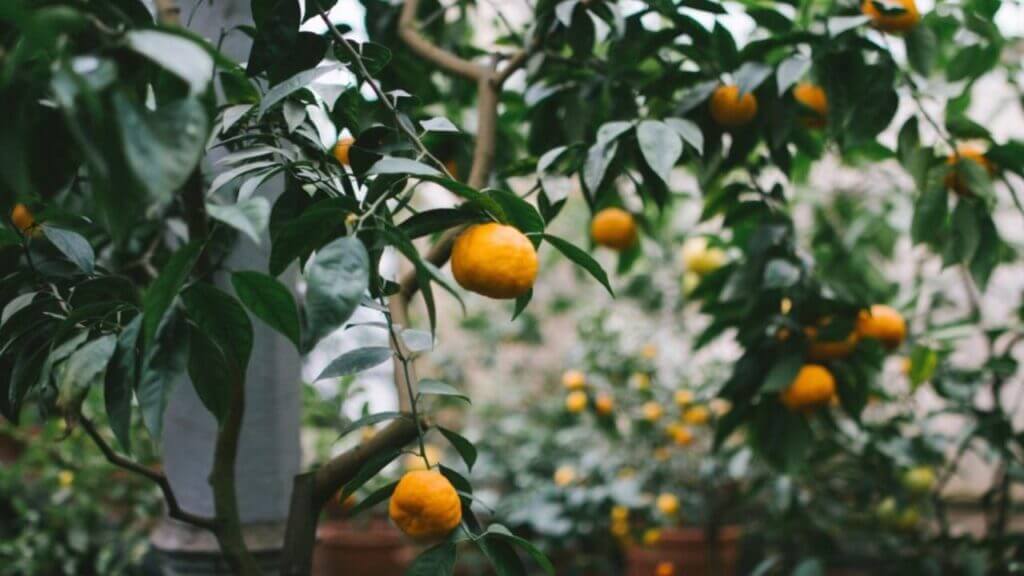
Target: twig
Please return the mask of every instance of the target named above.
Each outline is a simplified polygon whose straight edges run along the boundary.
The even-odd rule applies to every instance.
[[[449,51],[443,49],[434,44],[420,33],[416,19],[419,6],[419,0],[406,0],[400,15],[398,27],[399,35],[408,46],[421,57],[448,72],[466,79],[478,81],[490,76],[490,70],[473,62],[460,57]]]
[[[83,429],[105,456],[108,462],[113,465],[148,479],[158,485],[162,493],[168,509],[168,517],[199,527],[210,530],[215,530],[218,522],[213,518],[193,514],[182,509],[166,476],[161,472],[118,454],[102,436],[91,421],[81,414],[79,421]]]

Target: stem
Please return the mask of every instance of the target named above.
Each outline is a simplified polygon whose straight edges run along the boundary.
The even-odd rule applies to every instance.
[[[216,519],[192,514],[182,509],[167,478],[162,472],[155,470],[140,463],[122,456],[115,451],[109,443],[105,440],[91,421],[83,415],[79,415],[79,421],[83,429],[105,456],[109,463],[154,482],[160,488],[168,509],[168,516],[172,518],[192,525],[210,530],[214,530],[216,526]]]

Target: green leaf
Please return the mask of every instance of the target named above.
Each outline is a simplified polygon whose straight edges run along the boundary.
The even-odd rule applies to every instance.
[[[222,422],[230,408],[231,386],[239,384],[239,375],[231,369],[231,363],[219,346],[213,339],[195,326],[189,326],[188,373],[194,389],[202,403],[218,422]]]
[[[400,334],[403,343],[408,350],[414,353],[430,351],[434,346],[434,337],[430,332],[422,330],[412,329],[403,329]]]
[[[458,398],[471,403],[470,397],[454,387],[444,382],[434,379],[421,379],[418,384],[418,396],[431,395],[450,396]]]
[[[151,111],[118,94],[113,99],[126,159],[136,179],[148,192],[152,200],[162,206],[170,203],[192,173],[202,157],[210,129],[209,120],[199,98],[191,97],[171,102]]]
[[[799,268],[788,260],[776,258],[769,261],[765,267],[763,288],[767,289],[784,288],[793,286],[800,280],[801,272]]]
[[[267,110],[291,94],[310,85],[316,80],[325,74],[336,69],[336,66],[327,66],[323,67],[317,67],[300,72],[289,78],[275,85],[265,94],[259,108],[257,116],[260,119]]]
[[[300,349],[301,338],[300,321],[297,307],[291,292],[282,284],[272,277],[255,271],[239,271],[232,274],[231,281],[237,296],[250,312],[269,326],[289,339],[296,347]]]
[[[991,179],[986,169],[977,162],[967,158],[961,158],[957,163],[955,169],[957,176],[963,180],[965,188],[975,195],[989,203],[993,202],[995,198],[995,194]]]
[[[915,205],[911,231],[912,238],[915,243],[925,243],[937,248],[940,245],[947,232],[948,192],[944,185],[938,184],[926,188],[919,197]]]
[[[183,315],[175,310],[160,325],[154,339],[146,341],[146,354],[136,393],[143,422],[153,439],[160,439],[162,432],[163,417],[170,392],[181,377],[186,365],[189,342],[189,329]],[[143,318],[143,330],[146,325],[146,318]]]
[[[268,199],[261,197],[252,197],[232,205],[206,204],[207,213],[212,218],[228,225],[245,234],[258,246],[261,242],[261,235],[266,229],[269,220],[271,208]]]
[[[917,25],[904,36],[908,60],[913,69],[925,77],[929,75],[935,61],[938,43],[935,33],[926,25]]]
[[[553,576],[555,573],[554,568],[549,559],[537,548],[530,542],[520,537],[515,535],[506,527],[500,524],[491,524],[488,528],[484,535],[491,538],[495,538],[506,541],[526,551],[543,570],[547,574]]]
[[[501,205],[510,223],[515,227],[527,234],[540,232],[544,231],[544,220],[534,206],[514,193],[504,190],[491,190],[487,192],[497,203]]]
[[[125,36],[128,47],[184,80],[188,84],[192,95],[204,92],[212,79],[214,68],[213,58],[207,50],[196,42],[184,36],[153,29],[129,31]]]
[[[950,236],[951,256],[958,262],[967,262],[972,259],[978,248],[980,241],[980,229],[977,214],[970,200],[960,199],[957,203],[951,218]]]
[[[448,440],[460,455],[467,466],[467,469],[471,471],[477,459],[477,450],[473,443],[461,435],[453,431],[443,427],[437,426],[438,431]]]
[[[597,262],[588,254],[581,249],[561,238],[548,234],[543,234],[543,238],[550,243],[564,255],[572,261],[583,268],[588,272],[604,286],[611,296],[615,296],[611,287],[606,273]]]
[[[695,123],[689,120],[681,118],[667,118],[663,121],[674,130],[687,143],[697,150],[698,153],[703,154],[704,144],[704,138],[699,126]]]
[[[371,175],[376,174],[380,175],[391,174],[422,176],[430,176],[439,177],[443,176],[439,170],[421,162],[407,158],[399,157],[385,156],[373,164],[369,169],[367,173]]]
[[[390,498],[398,483],[398,479],[383,486],[364,498],[349,510],[347,516],[354,517],[360,513],[371,508],[376,505]]]
[[[447,541],[430,548],[420,554],[409,568],[405,571],[405,576],[450,576],[453,572],[457,554],[455,544]]]
[[[131,429],[132,397],[138,376],[138,342],[142,324],[142,315],[137,315],[119,334],[115,351],[108,365],[105,378],[104,400],[107,415],[112,431],[125,452],[131,454]]]
[[[618,147],[617,142],[612,142],[605,144],[599,142],[589,147],[583,167],[582,174],[583,183],[591,193],[595,193],[599,188],[605,177],[608,168],[615,157]]]
[[[117,344],[117,337],[113,335],[105,335],[91,341],[77,349],[68,359],[60,375],[58,386],[63,394],[65,390],[87,388],[93,385],[104,373]]]
[[[978,248],[975,252],[974,258],[970,261],[970,271],[981,289],[985,289],[992,273],[1001,260],[1005,246],[999,235],[991,216],[984,212],[984,208],[980,206],[976,208],[979,218],[978,222],[980,239]]]
[[[89,242],[82,236],[76,232],[69,230],[57,228],[45,223],[41,228],[49,241],[70,261],[87,274],[93,274],[95,263],[95,254]]]
[[[644,120],[637,126],[637,136],[641,152],[652,171],[667,184],[669,183],[671,172],[683,151],[683,144],[679,135],[672,127],[661,121]]]
[[[231,365],[231,373],[244,380],[253,345],[253,331],[251,320],[238,300],[211,284],[203,282],[199,282],[192,285],[183,295],[186,311],[190,319],[210,338],[218,345]]]
[[[786,389],[792,384],[804,363],[803,355],[798,353],[784,355],[776,361],[768,372],[761,389],[765,393],[775,393],[780,392]]]
[[[342,501],[352,494],[389,464],[402,453],[399,449],[393,449],[376,454],[366,461],[351,480],[345,485],[339,498]]]
[[[424,131],[428,131],[446,133],[456,133],[460,132],[459,128],[447,118],[443,117],[435,117],[419,122]]]
[[[143,300],[143,344],[147,347],[151,344],[168,310],[187,279],[203,248],[202,244],[198,242],[192,242],[179,250],[172,256],[165,266],[159,277],[154,281],[145,294]]]
[[[778,91],[778,95],[782,96],[788,89],[799,81],[810,70],[812,63],[811,59],[805,55],[797,53],[780,62],[776,76],[776,80]]]
[[[378,365],[392,358],[392,350],[388,347],[372,346],[355,349],[347,352],[334,359],[313,381],[318,381],[330,378],[338,378],[358,373]]]
[[[385,421],[405,417],[406,415],[400,412],[392,411],[387,412],[381,412],[367,415],[347,425],[339,431],[338,438],[339,439],[358,429],[368,426],[372,426]]]
[[[270,259],[268,268],[271,275],[279,276],[293,260],[306,257],[335,238],[345,233],[345,217],[352,212],[342,199],[329,199],[320,201],[306,209],[296,217],[280,225],[272,225],[271,233],[272,243]]]
[[[765,64],[758,62],[750,61],[744,63],[739,69],[734,72],[735,81],[741,95],[753,92],[772,74],[772,68]]]
[[[910,357],[910,370],[909,375],[913,389],[915,389],[932,378],[938,365],[938,354],[933,350],[925,346],[917,345],[912,351]]]
[[[304,316],[305,320],[303,350],[308,352],[323,338],[344,324],[358,307],[364,293],[368,289],[369,275],[369,259],[365,246],[357,237],[342,237],[319,249],[305,271],[307,290]]]
[[[466,224],[480,221],[485,216],[474,211],[461,207],[457,208],[441,208],[421,211],[409,217],[400,224],[400,228],[411,240],[443,231],[452,228]]]
[[[838,36],[848,31],[861,26],[870,21],[869,17],[861,15],[856,16],[839,16],[829,18],[827,22],[827,28],[829,35],[833,37]]]

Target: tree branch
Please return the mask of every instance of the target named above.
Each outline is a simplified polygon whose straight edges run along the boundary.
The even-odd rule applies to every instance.
[[[490,70],[471,61],[467,60],[437,46],[420,33],[418,24],[416,20],[419,6],[419,0],[406,0],[400,15],[398,26],[398,33],[402,40],[419,56],[449,73],[466,79],[478,81],[488,78],[491,74]]]
[[[160,488],[168,510],[168,516],[179,521],[213,531],[217,526],[215,518],[201,516],[190,513],[181,508],[170,484],[166,476],[161,472],[118,454],[102,436],[92,422],[83,415],[80,415],[79,420],[81,427],[102,452],[109,463],[154,482]]]

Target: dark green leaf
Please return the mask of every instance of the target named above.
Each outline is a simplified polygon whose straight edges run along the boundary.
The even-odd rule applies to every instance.
[[[477,459],[477,450],[473,443],[461,435],[444,427],[438,426],[437,429],[452,445],[460,455],[467,466],[467,469],[471,471]]]
[[[106,370],[104,396],[106,412],[112,431],[125,452],[131,454],[131,429],[132,397],[138,377],[138,342],[142,324],[142,316],[138,315],[124,328],[118,337],[116,349]]]
[[[251,313],[290,340],[298,349],[300,346],[300,323],[298,310],[291,292],[282,284],[272,277],[255,271],[239,271],[232,274],[232,284],[238,297]]]
[[[778,358],[766,375],[764,382],[761,389],[765,393],[773,393],[780,392],[788,388],[793,382],[802,367],[804,362],[803,355],[798,353],[793,353]]]
[[[150,346],[168,310],[187,279],[203,248],[202,244],[198,242],[193,242],[178,250],[170,259],[159,276],[148,289],[143,298],[143,308],[144,312],[142,333],[144,347]]]
[[[87,274],[93,274],[95,263],[95,254],[89,242],[82,236],[76,232],[51,226],[47,224],[41,227],[48,240],[70,261]]]
[[[405,576],[450,576],[453,572],[457,555],[455,544],[451,542],[444,542],[422,552],[405,573]]]
[[[450,385],[441,381],[433,379],[421,379],[418,385],[418,396],[429,395],[451,396],[459,398],[467,402],[471,402],[469,396]]]
[[[668,185],[671,171],[681,155],[683,150],[682,140],[675,130],[664,122],[645,120],[637,126],[637,136],[641,152],[646,162],[653,172]]]
[[[315,381],[331,378],[338,378],[358,373],[381,364],[391,358],[393,352],[387,347],[375,346],[355,349],[345,353],[336,358],[316,377]]]
[[[381,412],[367,415],[347,425],[339,431],[338,437],[339,439],[356,430],[368,426],[372,426],[385,421],[405,417],[402,412],[389,411],[391,412]]]
[[[357,237],[343,237],[332,242],[318,251],[306,270],[307,292],[304,313],[305,324],[303,350],[309,351],[323,338],[344,324],[355,311],[368,287],[369,277],[369,259],[365,246]]]
[[[212,78],[215,63],[209,52],[195,41],[181,35],[154,29],[129,31],[125,36],[126,43],[133,50],[151,60],[182,79],[189,85],[192,94],[204,93]]]
[[[564,255],[572,261],[583,268],[602,284],[613,297],[614,293],[611,287],[606,273],[597,262],[588,254],[579,248],[564,239],[544,233],[543,238],[550,243]]]
[[[397,480],[385,485],[364,498],[348,511],[347,516],[354,517],[360,513],[371,508],[376,505],[389,499],[393,493],[398,483]]]

